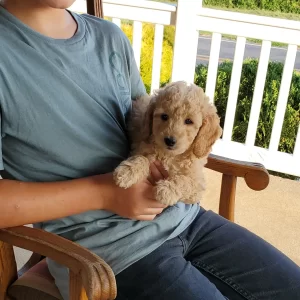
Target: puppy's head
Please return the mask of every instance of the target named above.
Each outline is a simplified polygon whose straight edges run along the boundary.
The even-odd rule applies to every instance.
[[[152,98],[145,117],[146,130],[151,142],[154,142],[161,151],[173,156],[181,154],[191,149],[195,156],[199,158],[206,156],[210,151],[213,144],[221,135],[222,131],[219,124],[219,118],[217,114],[215,106],[209,103],[208,97],[204,94],[203,90],[194,84],[190,85],[184,82],[175,82],[168,85],[164,88],[158,90]]]

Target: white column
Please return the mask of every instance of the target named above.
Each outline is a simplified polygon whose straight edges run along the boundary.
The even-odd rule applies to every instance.
[[[202,0],[178,0],[177,10],[176,15],[176,27],[174,49],[173,64],[172,77],[172,81],[184,80],[190,83],[194,82],[194,76],[195,70],[198,40],[199,35],[196,29],[196,16],[197,7],[202,7]]]

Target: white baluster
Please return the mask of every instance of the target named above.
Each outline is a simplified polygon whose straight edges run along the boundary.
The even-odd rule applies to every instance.
[[[138,69],[140,69],[140,61],[141,53],[142,35],[142,23],[138,21],[134,21],[133,30],[133,49],[136,62]]]
[[[206,95],[209,97],[211,102],[215,101],[214,100],[214,95],[216,84],[217,75],[219,59],[220,50],[222,35],[219,33],[213,33],[212,38],[210,53],[208,70],[206,86],[205,91]]]
[[[299,162],[298,163],[298,167],[300,164],[300,124],[299,124],[297,136],[295,145],[294,150],[293,156],[295,157],[295,161]]]
[[[246,139],[246,146],[253,146],[255,143],[257,128],[260,114],[261,106],[266,79],[270,54],[271,46],[271,41],[263,41],[260,56],[258,68],[256,78],[254,93],[253,97],[251,110],[248,127]]]
[[[118,26],[119,27],[121,27],[121,20],[118,18],[112,18],[112,22]]]
[[[225,121],[223,135],[223,141],[231,141],[232,133],[234,122],[237,102],[240,83],[245,48],[246,41],[246,37],[237,37],[233,66],[231,79],[228,100]]]
[[[294,68],[297,51],[297,45],[289,45],[286,57],[280,88],[277,105],[275,116],[269,148],[270,151],[277,151],[281,135],[287,104],[290,87]]]
[[[156,23],[155,27],[154,48],[153,62],[152,71],[151,92],[151,94],[152,94],[154,90],[159,88],[160,84],[161,61],[162,57],[163,38],[164,26]]]

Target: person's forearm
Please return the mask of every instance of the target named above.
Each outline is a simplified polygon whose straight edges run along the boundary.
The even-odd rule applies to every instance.
[[[90,210],[105,209],[105,198],[109,189],[109,180],[107,174],[91,177],[61,182],[47,183],[31,183],[9,180],[0,180],[0,228],[10,227],[50,220],[80,213]]]

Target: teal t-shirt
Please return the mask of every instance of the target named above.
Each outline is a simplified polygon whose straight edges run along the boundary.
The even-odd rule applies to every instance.
[[[87,15],[72,14],[78,25],[78,30],[72,38],[64,40],[52,39],[37,33],[0,7],[0,94],[1,116],[1,147],[0,164],[2,177],[26,181],[45,182],[72,179],[98,174],[110,172],[128,155],[129,148],[126,132],[126,121],[131,108],[131,103],[137,96],[146,93],[136,66],[132,49],[129,40],[118,27],[110,22]],[[103,210],[92,211],[34,225],[81,244],[103,258],[113,269],[116,274],[153,251],[167,240],[181,233],[193,221],[199,210],[199,206],[180,203],[167,209],[153,221],[133,221]],[[65,268],[49,260],[49,267],[64,297],[67,298],[67,289],[68,275]]]

